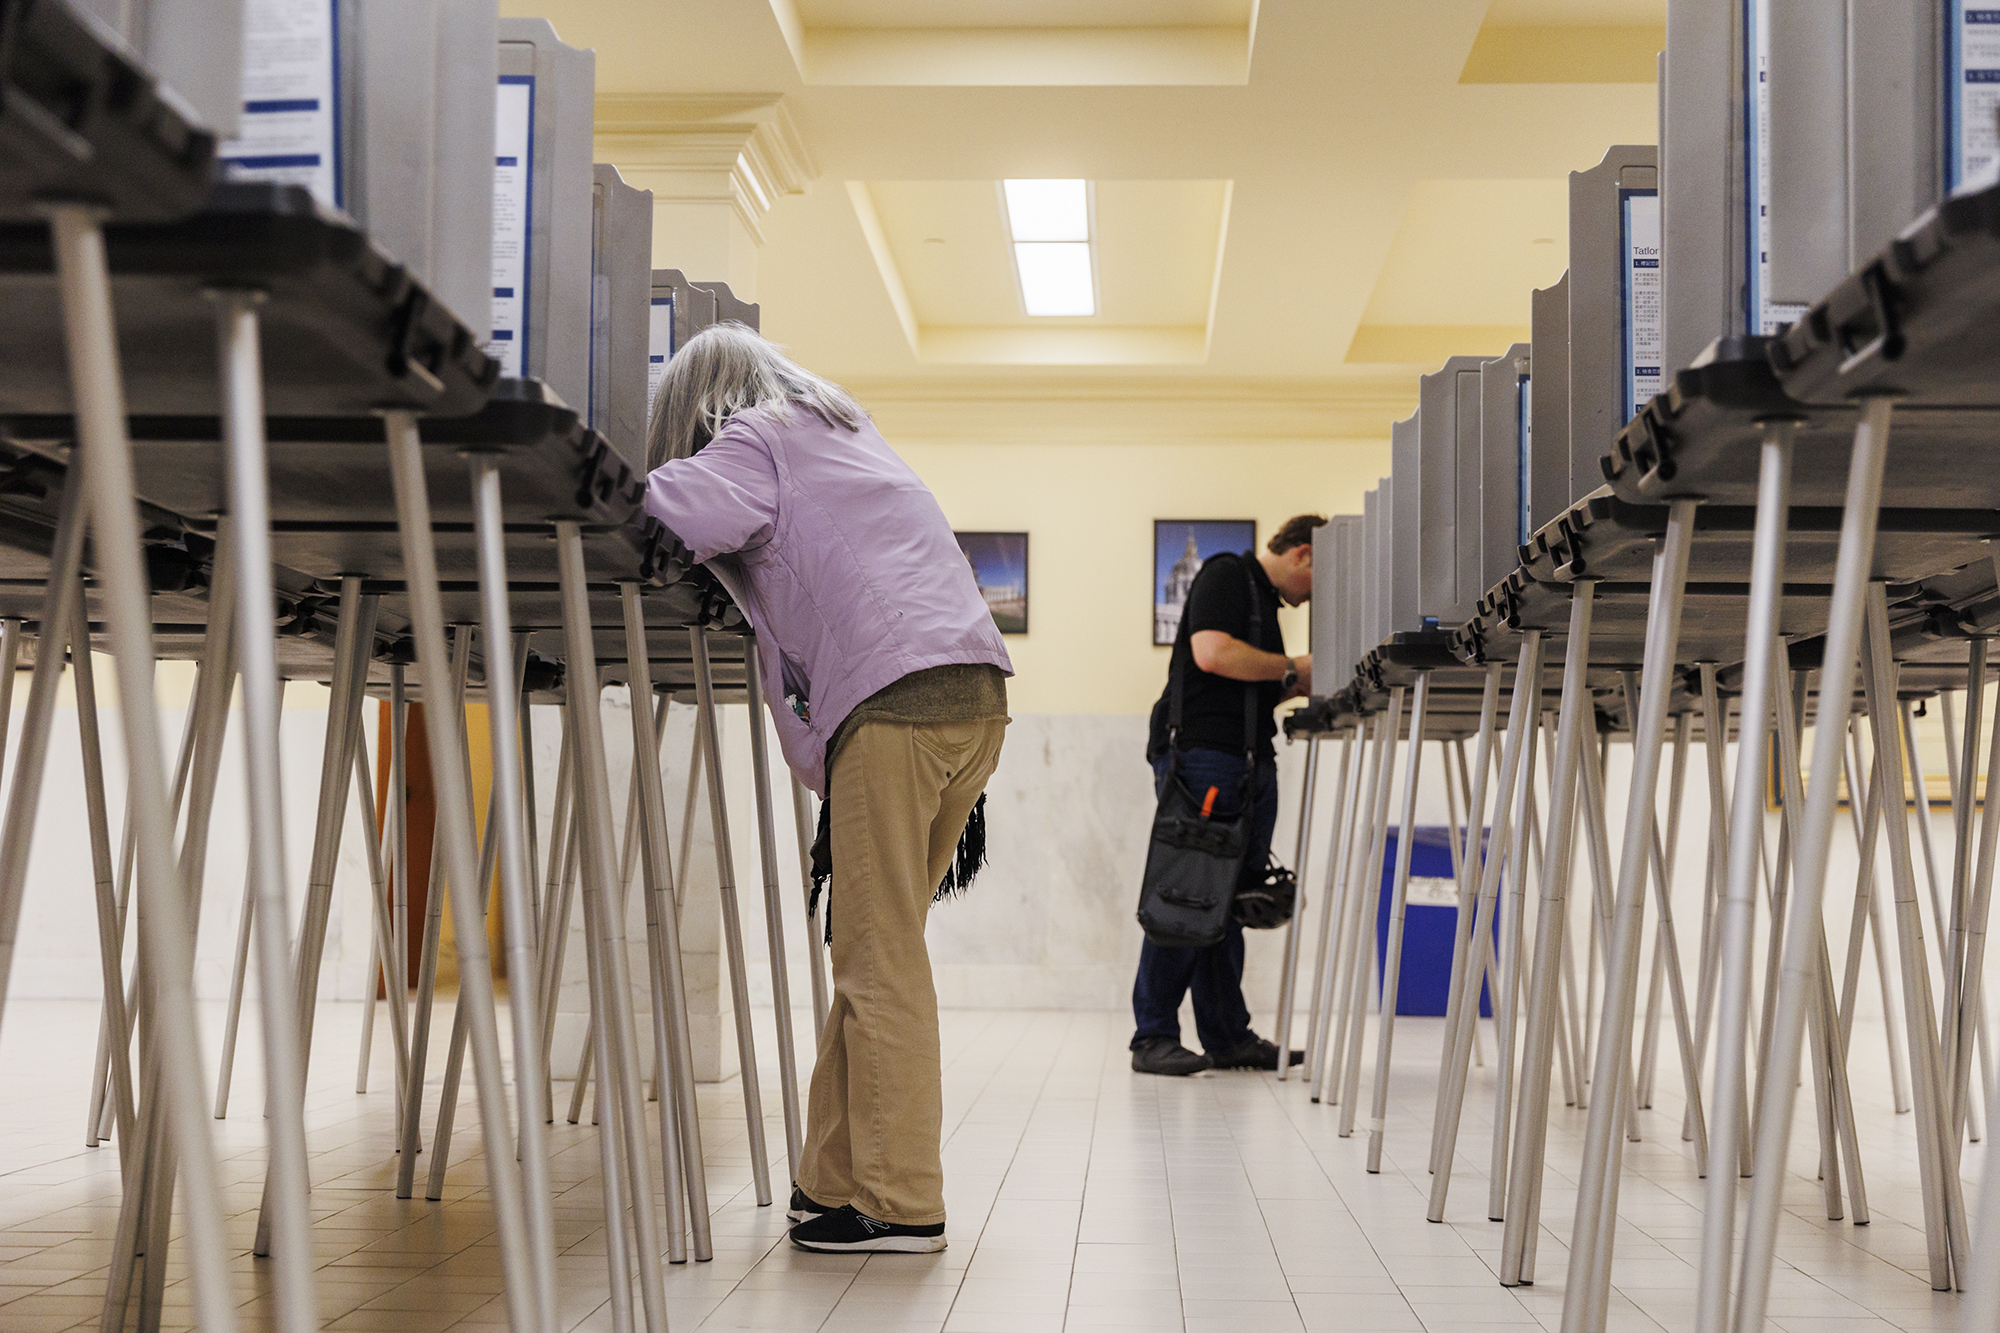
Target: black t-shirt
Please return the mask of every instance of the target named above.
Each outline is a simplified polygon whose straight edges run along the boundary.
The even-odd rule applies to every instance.
[[[1243,682],[1202,670],[1193,661],[1191,634],[1216,629],[1272,653],[1284,653],[1283,636],[1277,619],[1280,597],[1258,559],[1248,554],[1217,554],[1203,564],[1189,590],[1171,656],[1168,686],[1153,711],[1148,756],[1165,751],[1173,681],[1177,675],[1185,679],[1180,748],[1199,747],[1241,752],[1245,747],[1244,724],[1245,691],[1256,690],[1255,747],[1261,754],[1272,754],[1277,727],[1274,711],[1284,696],[1281,681]],[[1261,607],[1260,629],[1254,639],[1250,628],[1252,584]]]

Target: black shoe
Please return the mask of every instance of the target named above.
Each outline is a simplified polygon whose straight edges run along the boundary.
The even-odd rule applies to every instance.
[[[1187,1076],[1209,1069],[1212,1063],[1208,1057],[1189,1051],[1172,1038],[1157,1037],[1142,1041],[1133,1047],[1131,1065],[1135,1072],[1169,1076]]]
[[[1253,1035],[1251,1040],[1243,1046],[1221,1057],[1210,1056],[1213,1067],[1219,1069],[1253,1069],[1275,1071],[1278,1067],[1278,1049],[1276,1043]],[[1295,1066],[1303,1064],[1304,1051],[1295,1049],[1290,1052],[1289,1064]]]
[[[799,1223],[791,1228],[789,1235],[792,1244],[800,1249],[819,1252],[868,1252],[933,1253],[946,1249],[943,1223],[915,1226],[885,1222],[867,1217],[848,1205]]]
[[[832,1206],[819,1203],[806,1194],[802,1189],[795,1185],[790,1198],[787,1214],[789,1220],[795,1223],[805,1222],[833,1211]]]

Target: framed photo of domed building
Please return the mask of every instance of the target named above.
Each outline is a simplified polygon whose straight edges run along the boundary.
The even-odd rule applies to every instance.
[[[1028,627],[1028,534],[1024,532],[977,532],[955,531],[954,535],[974,573],[975,581],[1001,634],[1027,634]]]
[[[1221,552],[1241,553],[1255,549],[1257,536],[1255,520],[1154,520],[1153,601],[1153,645],[1166,647],[1175,641],[1189,587],[1205,560]]]

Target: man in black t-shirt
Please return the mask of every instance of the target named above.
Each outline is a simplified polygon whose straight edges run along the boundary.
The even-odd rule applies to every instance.
[[[1262,875],[1276,818],[1275,716],[1277,704],[1311,691],[1311,657],[1286,657],[1277,617],[1278,606],[1306,603],[1312,591],[1312,530],[1327,520],[1308,513],[1285,522],[1261,553],[1221,554],[1206,560],[1190,588],[1172,651],[1167,689],[1153,710],[1148,752],[1160,792],[1177,763],[1182,780],[1197,794],[1216,789],[1216,815],[1233,816],[1249,770],[1247,797],[1253,815],[1244,873]],[[1231,919],[1220,942],[1205,948],[1166,948],[1144,941],[1133,996],[1135,1020],[1131,1065],[1136,1072],[1183,1075],[1211,1068],[1277,1068],[1277,1046],[1253,1033],[1241,988],[1244,953],[1242,927]],[[1178,1007],[1191,990],[1202,1056],[1180,1044]],[[1170,714],[1174,680],[1183,682],[1180,730],[1172,734]],[[1250,696],[1250,734],[1246,734],[1246,695]],[[1253,635],[1252,597],[1258,612]]]

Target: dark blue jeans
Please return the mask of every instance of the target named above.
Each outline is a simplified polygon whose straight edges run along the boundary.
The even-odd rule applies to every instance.
[[[1198,1038],[1210,1056],[1225,1056],[1241,1048],[1251,1040],[1250,1016],[1240,988],[1245,955],[1242,927],[1231,919],[1220,942],[1203,948],[1169,948],[1143,942],[1133,994],[1135,1032],[1131,1046],[1158,1037],[1180,1040],[1178,1012],[1182,1000],[1191,990]],[[1234,814],[1246,760],[1241,753],[1193,747],[1181,754],[1181,778],[1199,799],[1210,786],[1218,789],[1216,814]],[[1256,766],[1249,789],[1252,817],[1246,866],[1262,871],[1278,814],[1275,759],[1263,759]],[[1155,760],[1156,794],[1165,788],[1171,755],[1163,754]]]

